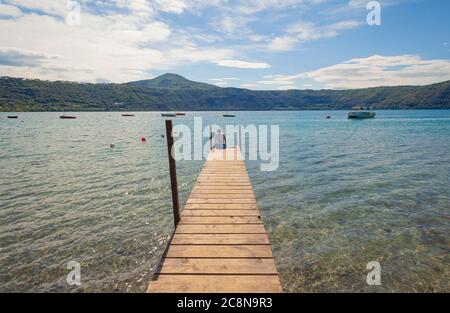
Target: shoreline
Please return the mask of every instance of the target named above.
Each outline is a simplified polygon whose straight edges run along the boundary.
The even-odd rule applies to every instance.
[[[200,111],[194,110],[172,109],[168,110],[132,110],[110,111],[92,111],[88,110],[80,111],[64,110],[44,111],[0,111],[0,113],[66,113],[126,113],[130,112],[137,113],[162,113],[180,111],[187,113],[217,112],[317,112],[322,112],[333,111],[337,112],[346,111],[352,110],[352,107],[347,109],[291,109],[258,110],[204,110]],[[411,108],[399,109],[394,108],[392,109],[373,109],[373,111],[441,111],[450,110],[450,108],[440,108],[418,109]]]

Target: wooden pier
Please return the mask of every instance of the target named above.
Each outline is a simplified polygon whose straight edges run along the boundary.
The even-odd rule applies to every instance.
[[[164,254],[162,262],[148,288],[148,292],[177,293],[268,293],[282,292],[278,274],[275,265],[269,240],[260,216],[252,186],[239,148],[229,148],[225,150],[212,150],[204,166],[182,214],[181,219]]]

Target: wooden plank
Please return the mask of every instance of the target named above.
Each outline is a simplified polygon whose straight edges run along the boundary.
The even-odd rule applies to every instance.
[[[222,179],[216,178],[218,179],[211,179],[199,178],[198,181],[201,184],[221,184],[225,185],[229,184],[233,184],[235,185],[239,183],[239,184],[243,184],[250,185],[250,181],[247,179],[231,179],[233,178]]]
[[[197,185],[200,186],[223,186],[221,187],[228,186],[244,186],[251,187],[251,183],[249,182],[227,182],[221,181],[215,182],[209,181],[211,182],[201,182],[197,181]]]
[[[214,182],[213,181],[207,182],[207,181],[205,182],[197,181],[197,186],[212,185],[218,185],[229,186],[242,185],[246,185],[250,187],[251,187],[251,183],[249,182],[226,182],[222,181]]]
[[[201,172],[199,177],[237,177],[248,178],[247,173],[242,172],[238,170],[232,169],[234,170],[225,171],[221,171]]]
[[[229,168],[231,169],[220,169],[204,171],[201,171],[200,175],[209,176],[216,176],[214,175],[221,176],[225,176],[229,175],[236,176],[242,175],[241,176],[246,178],[249,177],[247,172],[242,170]]]
[[[249,181],[249,178],[247,177],[242,177],[242,175],[236,176],[237,177],[232,177],[228,175],[218,176],[219,175],[210,176],[204,175],[206,176],[199,176],[197,180],[198,181],[224,181],[224,182],[236,180],[239,181]]]
[[[164,263],[159,273],[166,274],[243,274],[252,274],[256,275],[265,274],[271,274],[276,275],[277,271],[273,259],[203,259],[181,258],[169,258],[164,261]]]
[[[234,209],[257,209],[256,203],[254,202],[252,203],[239,204],[221,203],[212,204],[198,203],[192,203],[186,204],[185,209],[217,209],[221,210]]]
[[[228,164],[228,162],[224,162],[220,163],[216,162],[207,162],[203,168],[202,171],[214,170],[219,169],[236,169],[244,172],[248,172],[247,171],[245,164],[242,162],[234,164]]]
[[[197,180],[197,184],[198,186],[209,185],[222,185],[226,186],[231,185],[231,186],[236,185],[246,185],[251,186],[251,185],[250,181],[244,182],[237,181],[233,182],[226,181],[220,180],[215,181],[211,180],[209,181],[205,181]]]
[[[277,293],[282,292],[279,280],[278,275],[196,275],[166,275],[160,274],[157,281],[152,282],[148,290],[149,292],[170,293],[211,293],[209,292],[224,293]]]
[[[247,178],[236,178],[228,177],[218,178],[220,177],[211,178],[199,177],[197,181],[201,184],[209,184],[207,183],[218,184],[220,183],[225,184],[234,183],[247,184],[251,185],[250,180]]]
[[[184,224],[177,226],[176,233],[179,234],[231,234],[235,233],[242,234],[266,234],[263,224],[248,224],[216,225],[194,225]]]
[[[228,194],[233,194],[237,193],[244,194],[254,194],[252,190],[248,188],[242,187],[237,187],[234,189],[225,188],[217,187],[216,189],[212,188],[202,187],[197,187],[193,189],[192,194],[196,193],[215,194],[213,193]]]
[[[211,179],[216,178],[230,178],[245,179],[249,179],[248,175],[245,173],[239,173],[235,171],[231,172],[230,170],[230,172],[212,173],[202,173],[198,176],[199,180],[201,178],[207,178]]]
[[[243,194],[247,194],[254,195],[254,194],[253,190],[248,188],[249,187],[241,186],[236,187],[233,189],[228,189],[227,187],[213,186],[217,189],[211,189],[207,187],[209,186],[203,186],[201,187],[197,187],[193,189],[191,194],[197,194],[195,193],[206,194],[210,194],[213,196],[216,194],[238,194],[236,195]]]
[[[218,224],[261,224],[262,222],[260,218],[256,216],[247,216],[225,217],[216,217],[194,216],[184,216],[180,223],[185,225],[188,224],[211,224],[209,225]]]
[[[244,165],[240,166],[232,166],[220,165],[222,166],[206,167],[199,173],[203,174],[216,175],[214,174],[225,175],[222,173],[236,175],[241,174],[248,177],[248,173]]]
[[[255,196],[252,190],[231,189],[199,189],[197,188],[192,191],[191,195],[218,195],[218,194],[223,195],[227,195],[232,198],[234,194],[239,195],[251,195]]]
[[[236,175],[242,174],[240,175],[248,176],[248,172],[246,171],[244,167],[214,167],[216,168],[211,168],[202,170],[199,174],[214,175],[223,175],[228,174],[238,176]]]
[[[235,175],[235,176],[240,174],[246,177],[248,176],[248,172],[246,171],[245,167],[213,167],[215,168],[210,168],[202,170],[199,174],[212,175],[221,175],[221,176],[229,174],[231,175]]]
[[[244,163],[238,148],[231,148],[224,150],[213,150],[199,176],[183,212],[182,216],[168,247],[161,265],[154,280],[149,284],[148,292],[281,292],[281,286],[273,258],[268,236],[265,231],[256,202],[255,195]],[[232,157],[235,161],[227,161],[212,160],[218,156]]]
[[[221,184],[225,185],[229,184],[233,185],[240,184],[251,185],[250,181],[247,179],[235,179],[231,178],[219,179],[220,178],[214,179],[210,179],[200,178],[199,177],[198,182],[203,185],[208,184]]]
[[[260,215],[259,211],[255,209],[247,210],[189,210],[185,209],[182,215],[183,216],[260,216]]]
[[[174,245],[225,245],[223,244],[232,245],[260,245],[264,244],[268,246],[269,242],[267,234],[184,234],[176,233],[173,237],[171,244]]]
[[[216,199],[212,198],[206,199],[193,199],[189,198],[187,202],[189,204],[251,204],[255,203],[255,199],[222,199],[218,198]]]
[[[199,180],[199,183],[201,183],[201,186],[209,185],[216,186],[251,186],[251,184],[249,181],[239,180]]]
[[[206,172],[202,171],[200,174],[200,176],[207,176],[211,177],[216,176],[221,177],[231,175],[229,176],[239,177],[248,178],[248,176],[247,172],[239,170],[232,170],[230,169],[229,171],[215,170],[217,171]]]
[[[272,252],[269,245],[170,245],[170,246],[167,252],[166,258],[272,258]]]
[[[255,195],[252,193],[236,193],[232,194],[212,193],[199,193],[195,192],[190,195],[191,199],[212,199],[210,198],[219,199],[251,199],[255,201],[256,201]]]
[[[198,177],[198,181],[207,180],[212,180],[210,181],[217,180],[225,181],[228,180],[242,180],[249,181],[249,178],[241,175],[237,175],[234,177],[233,177],[229,175],[221,175],[223,176],[215,175],[201,175]]]
[[[197,187],[196,191],[200,189],[202,191],[211,191],[211,193],[218,193],[222,194],[221,190],[222,191],[223,191],[227,190],[237,192],[235,191],[252,192],[254,191],[247,189],[252,186],[249,184],[230,183],[232,184],[225,184],[227,185],[221,184],[205,184],[201,186]]]
[[[230,193],[249,193],[253,194],[253,189],[251,189],[251,184],[245,184],[244,186],[240,185],[228,185],[211,184],[213,185],[205,184],[201,184],[203,185],[196,186],[192,191],[192,192],[201,191],[206,191],[214,194],[215,193],[222,194],[222,191],[226,191]],[[216,192],[213,191],[215,190]]]
[[[227,164],[227,162],[219,164],[213,164],[217,162],[210,163],[212,162],[207,162],[205,166],[203,167],[202,171],[207,171],[220,170],[222,169],[227,170],[231,169],[240,171],[245,172],[247,172],[245,165],[243,163],[235,164]]]
[[[207,176],[212,176],[216,175],[221,176],[228,176],[226,175],[237,176],[248,177],[248,176],[247,172],[237,169],[220,170],[219,169],[215,170],[202,171],[200,174],[200,175]]]
[[[209,175],[203,175],[199,176],[197,180],[199,181],[206,180],[212,180],[210,181],[217,180],[225,181],[228,180],[242,180],[249,181],[249,178],[242,175],[238,175],[234,177],[225,174],[221,176],[217,175],[213,175],[207,176]]]

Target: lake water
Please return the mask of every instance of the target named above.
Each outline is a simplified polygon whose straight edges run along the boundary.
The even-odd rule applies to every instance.
[[[280,126],[280,166],[276,172],[261,172],[258,161],[247,161],[250,176],[272,247],[284,290],[288,292],[351,291],[371,292],[376,291],[396,292],[437,291],[449,292],[450,182],[450,110],[435,111],[379,111],[373,120],[347,120],[345,111],[245,112],[238,112],[236,119],[224,119],[219,112],[191,113],[174,121],[191,125],[194,116],[204,116],[204,123],[263,124]],[[137,113],[135,118],[123,118],[120,113],[76,113],[78,120],[59,120],[59,113],[19,113],[19,120],[8,120],[6,112],[0,114],[0,291],[51,292],[100,292],[106,291],[143,292],[160,259],[173,227],[170,190],[164,122],[159,113]],[[202,165],[201,161],[182,161],[177,164],[182,204],[186,201]],[[80,262],[82,287],[67,286],[67,264],[70,260]],[[382,267],[381,286],[367,286],[367,264],[377,260]],[[146,143],[139,141],[144,135]]]

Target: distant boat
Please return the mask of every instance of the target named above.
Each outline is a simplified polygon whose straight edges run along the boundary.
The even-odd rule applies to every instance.
[[[19,117],[17,116],[7,116],[8,119],[16,119]]]
[[[371,108],[361,107],[355,107],[352,109],[356,111],[353,111],[348,113],[348,118],[351,119],[362,119],[375,118],[376,114],[375,112],[371,112]]]
[[[59,117],[61,118],[59,119],[75,119],[78,117],[72,116],[63,115]]]
[[[175,115],[178,116],[186,116],[186,113],[180,112],[176,112]]]
[[[233,117],[236,117],[236,115],[232,114],[223,114],[223,117],[231,117],[229,118]]]
[[[122,114],[123,117],[133,117],[136,115],[132,114]]]
[[[162,112],[161,117],[175,117],[178,116],[174,113],[163,113]]]

